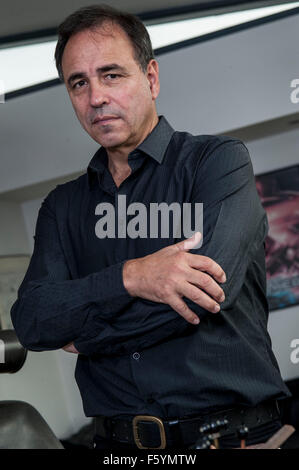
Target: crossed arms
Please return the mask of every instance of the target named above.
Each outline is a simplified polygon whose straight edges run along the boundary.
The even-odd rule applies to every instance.
[[[85,354],[118,354],[150,346],[174,334],[181,335],[189,329],[201,327],[193,324],[194,317],[202,318],[214,310],[215,305],[221,303],[221,311],[232,308],[244,281],[248,265],[263,242],[268,229],[267,219],[257,194],[251,162],[247,149],[240,141],[233,139],[222,142],[202,159],[198,167],[191,202],[203,202],[204,237],[202,246],[191,253],[181,244],[172,245],[145,257],[132,260],[126,260],[79,279],[72,279],[61,246],[55,215],[52,192],[45,199],[40,210],[36,226],[34,251],[25,277],[18,292],[18,298],[11,310],[12,321],[20,341],[29,350],[39,351],[63,348],[70,351]],[[143,317],[142,312],[144,304],[151,303],[151,315]],[[136,308],[131,312],[132,302]]]

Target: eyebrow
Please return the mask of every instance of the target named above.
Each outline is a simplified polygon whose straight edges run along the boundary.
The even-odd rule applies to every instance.
[[[108,64],[102,67],[97,68],[96,71],[98,73],[104,73],[113,70],[117,70],[126,73],[126,68],[119,65],[120,64],[111,63],[113,64]],[[70,75],[70,76],[67,81],[67,85],[71,86],[71,83],[77,79],[83,78],[87,78],[87,74],[84,72],[75,72]]]

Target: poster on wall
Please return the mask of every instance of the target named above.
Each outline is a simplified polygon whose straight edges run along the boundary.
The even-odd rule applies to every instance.
[[[267,294],[270,310],[274,310],[288,307],[294,305],[299,304],[299,165],[293,166],[256,176],[256,186],[264,208],[266,210],[269,223],[269,231],[266,241]]]
[[[11,321],[10,310],[17,297],[17,292],[29,265],[30,257],[26,255],[22,255],[18,256],[0,256],[0,329],[14,329]]]

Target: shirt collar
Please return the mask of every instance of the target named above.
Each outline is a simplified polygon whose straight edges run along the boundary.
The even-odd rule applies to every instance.
[[[168,145],[175,131],[168,122],[166,118],[163,116],[159,116],[159,122],[141,144],[129,154],[128,159],[135,157],[138,149],[154,159],[160,164],[162,163]],[[108,158],[107,153],[104,147],[100,147],[91,160],[88,166],[87,170],[89,187],[91,188],[92,181],[93,181],[96,174],[102,173],[108,166]]]

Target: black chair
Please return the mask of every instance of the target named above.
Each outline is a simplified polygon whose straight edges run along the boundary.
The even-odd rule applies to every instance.
[[[0,401],[0,449],[65,449],[41,415],[32,405],[22,401],[10,400]],[[20,370],[26,360],[27,352],[19,342],[14,330],[0,330],[0,373],[15,373]]]

